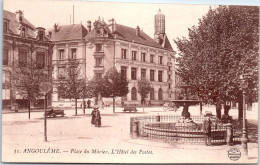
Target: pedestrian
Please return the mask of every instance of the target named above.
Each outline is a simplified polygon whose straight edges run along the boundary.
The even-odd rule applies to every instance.
[[[88,99],[87,104],[87,108],[90,108],[91,101]]]
[[[95,121],[95,125],[96,127],[100,127],[101,125],[101,117],[99,109],[96,110]]]
[[[211,114],[209,113],[208,112],[205,116],[205,119],[203,123],[203,129],[205,140],[205,145],[207,145],[211,146],[211,125],[212,123],[210,119]]]
[[[229,105],[225,105],[224,108],[224,113],[221,119],[223,123],[228,123],[230,119],[229,113],[230,107]]]
[[[95,125],[96,112],[98,108],[96,105],[93,107],[93,111],[91,113],[92,118],[91,119],[91,124],[94,125]]]
[[[93,110],[91,114],[92,115],[91,124],[94,125],[96,126],[94,127],[100,127],[101,125],[101,117],[99,109],[98,111],[98,107],[96,104],[93,108]]]

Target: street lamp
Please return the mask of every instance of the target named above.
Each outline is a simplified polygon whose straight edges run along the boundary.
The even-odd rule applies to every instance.
[[[242,90],[243,104],[243,120],[242,137],[241,139],[243,150],[244,148],[244,152],[247,156],[248,154],[248,149],[247,145],[248,139],[247,133],[246,122],[246,113],[245,100],[246,90],[248,87],[248,80],[249,76],[245,74],[241,75],[240,76],[240,86]]]

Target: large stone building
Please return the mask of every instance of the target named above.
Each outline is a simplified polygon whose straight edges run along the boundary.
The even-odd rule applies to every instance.
[[[10,87],[12,82],[10,77],[15,61],[18,61],[20,67],[20,64],[29,64],[30,60],[36,61],[37,66],[44,70],[43,75],[44,73],[51,82],[51,75],[52,47],[53,45],[49,38],[45,36],[45,29],[41,27],[35,27],[23,16],[23,12],[19,10],[14,13],[3,10],[3,53],[2,84],[2,104],[3,108],[7,107],[11,108],[14,103],[18,103],[20,107],[28,104],[26,100],[19,95],[15,89]],[[43,99],[38,99],[40,100],[34,102],[32,106],[39,106],[39,102],[43,103]],[[51,94],[49,94],[47,98],[48,98],[48,104],[51,104]]]
[[[49,35],[54,44],[55,44],[53,50],[53,77],[54,81],[61,81],[65,78],[66,74],[66,70],[65,69],[69,62],[69,59],[75,59],[79,62],[80,68],[82,72],[82,74],[86,79],[86,43],[84,37],[87,35],[88,31],[83,25],[79,24],[67,25],[59,26],[55,24],[53,29],[49,32]],[[73,100],[62,98],[58,95],[57,91],[58,90],[54,87],[52,100],[53,106],[64,106],[69,107],[74,105],[74,104]]]
[[[61,61],[60,56],[70,57],[68,56],[73,53],[73,48],[76,53],[76,58],[82,59],[82,68],[86,78],[90,79],[94,77],[101,78],[108,69],[115,66],[129,82],[129,92],[125,97],[117,98],[116,102],[119,104],[123,101],[127,104],[141,104],[141,100],[140,96],[137,92],[137,80],[141,78],[145,77],[152,82],[153,89],[147,99],[146,97],[146,105],[150,100],[152,104],[163,104],[165,100],[174,99],[173,88],[175,85],[174,72],[175,72],[173,59],[175,54],[165,32],[165,17],[160,11],[155,16],[154,28],[155,26],[154,38],[152,38],[142,31],[139,27],[133,28],[118,24],[114,19],[109,20],[108,25],[104,20],[98,19],[92,25],[89,20],[86,29],[81,25],[71,25],[56,27],[52,30],[52,35],[51,39],[55,44],[53,58],[53,62],[56,67],[56,79],[60,75],[56,60]],[[53,94],[53,105],[60,106],[70,106],[65,102],[69,100],[60,100],[57,94]],[[75,27],[78,27],[77,34],[72,32]],[[106,103],[111,101],[106,98],[102,98]],[[54,37],[56,35],[65,37],[59,39]],[[72,33],[79,37],[71,38]],[[61,31],[67,27],[67,29],[63,32]]]

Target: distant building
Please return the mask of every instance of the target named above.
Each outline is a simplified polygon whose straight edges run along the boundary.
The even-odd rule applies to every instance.
[[[165,32],[165,17],[160,11],[155,16],[154,28],[155,27],[154,39],[149,36],[138,27],[133,28],[118,24],[114,19],[109,20],[108,25],[104,20],[98,19],[92,24],[88,20],[87,31],[82,25],[69,25],[57,27],[57,31],[52,33],[51,39],[55,44],[54,48],[53,61],[54,67],[59,68],[55,65],[62,60],[57,58],[62,54],[58,51],[63,43],[63,45],[62,52],[66,58],[72,53],[70,45],[74,44],[74,48],[77,53],[77,58],[82,59],[83,68],[86,78],[90,79],[94,77],[99,78],[103,77],[106,71],[110,68],[115,66],[120,73],[129,81],[129,93],[124,97],[116,99],[117,104],[121,104],[121,102],[135,104],[141,104],[141,98],[137,91],[137,80],[143,77],[145,77],[152,82],[153,89],[147,99],[146,97],[146,105],[150,100],[153,105],[163,104],[165,100],[174,99],[173,88],[175,85],[175,76],[174,78],[175,67],[173,58],[175,54]],[[60,106],[66,106],[69,100],[60,100],[58,94],[53,94],[53,105]],[[77,33],[82,35],[75,35],[80,38],[70,39],[70,35],[74,34],[73,31],[74,26],[82,26],[81,28],[78,28]],[[53,75],[57,73],[56,78],[63,75],[57,69],[53,69],[57,71]],[[64,27],[72,27],[67,29],[66,32],[61,32]],[[55,35],[64,36],[64,38],[53,38]],[[112,101],[106,98],[102,99],[107,102]]]
[[[45,29],[41,27],[35,27],[23,16],[23,12],[19,10],[14,13],[4,10],[3,13],[3,56],[2,90],[2,104],[3,108],[10,108],[14,103],[18,103],[20,107],[28,104],[15,90],[10,88],[10,83],[12,83],[10,78],[10,74],[14,65],[14,61],[18,59],[18,62],[26,63],[31,59],[35,60],[37,64],[41,65],[45,71],[44,73],[51,81],[51,75],[52,47],[53,45],[49,38],[45,36]],[[43,98],[33,102],[33,106],[43,106]],[[48,104],[51,105],[51,94],[49,94],[47,98],[48,98]]]
[[[83,25],[79,24],[67,25],[59,26],[55,24],[53,29],[49,32],[49,35],[54,44],[55,44],[53,50],[53,58],[52,62],[53,66],[53,77],[54,81],[62,81],[65,77],[65,68],[68,63],[69,58],[70,59],[77,59],[79,62],[81,71],[83,76],[86,77],[86,43],[84,37],[87,35],[88,31]],[[74,102],[71,102],[71,100],[62,98],[58,95],[57,90],[55,87],[53,90],[53,98],[52,103],[53,101],[53,106],[67,106],[69,107],[74,105]]]

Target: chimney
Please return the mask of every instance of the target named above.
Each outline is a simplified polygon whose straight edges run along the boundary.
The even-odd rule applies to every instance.
[[[23,18],[23,12],[21,10],[17,10],[19,11],[16,11],[16,18],[18,22],[22,22]]]
[[[113,19],[109,20],[109,28],[112,33],[114,33],[116,31],[115,26],[115,20],[112,18]]]
[[[88,32],[92,31],[91,30],[91,21],[89,20],[88,19],[87,24]]]
[[[58,26],[55,22],[54,27],[54,32],[57,32],[58,30]]]
[[[140,36],[140,29],[138,25],[136,28],[136,35],[139,36]]]

